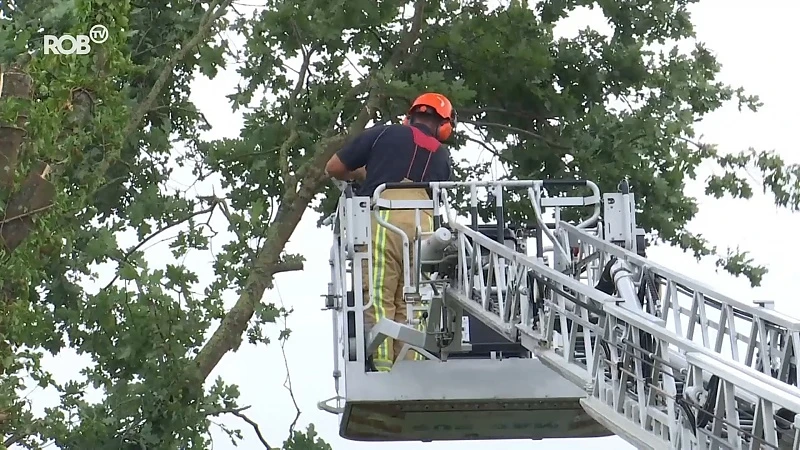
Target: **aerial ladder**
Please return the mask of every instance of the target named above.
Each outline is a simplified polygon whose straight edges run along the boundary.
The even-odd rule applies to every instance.
[[[800,321],[779,313],[767,302],[747,303],[732,299],[697,281],[647,259],[645,232],[636,225],[635,197],[625,180],[617,192],[602,194],[592,181],[556,180],[515,180],[384,184],[370,197],[355,196],[351,185],[343,185],[338,210],[326,220],[333,230],[326,309],[332,311],[335,396],[319,403],[319,408],[339,416],[341,437],[363,441],[413,441],[586,438],[617,435],[639,449],[800,449],[800,397],[796,356],[800,343]],[[362,278],[371,276],[371,217],[403,237],[405,262],[415,253],[414,265],[405,264],[403,277],[408,323],[383,319],[366,331],[362,312],[372,306],[369,293],[362,293]],[[380,209],[433,210],[434,231],[410,237],[380,218]],[[400,355],[389,373],[373,370],[370,355],[387,337],[404,343],[404,350],[422,355],[424,360],[406,360]],[[386,189],[428,188],[432,201],[387,200],[380,197]],[[532,218],[521,223],[504,219],[511,201]],[[481,216],[488,205],[496,223],[482,223]]]

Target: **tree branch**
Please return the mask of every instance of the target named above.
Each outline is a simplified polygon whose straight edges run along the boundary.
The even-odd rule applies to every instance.
[[[40,207],[18,214],[14,216],[5,218],[0,221],[0,225],[3,225],[12,221],[29,217],[41,212],[45,211],[53,206],[53,203]]]
[[[245,406],[245,407],[225,409],[211,412],[206,415],[211,416],[217,416],[223,414],[231,414],[243,420],[252,427],[260,441],[266,450],[272,450],[272,448],[265,439],[258,424],[242,412],[252,407],[250,406]]]
[[[416,0],[414,7],[414,14],[411,19],[411,27],[399,44],[394,53],[390,58],[387,65],[393,70],[397,69],[409,50],[411,49],[414,43],[418,38],[425,20],[424,11],[427,1],[425,0]]]
[[[553,142],[539,134],[531,131],[520,128],[499,123],[478,121],[474,120],[461,120],[461,122],[474,125],[478,127],[487,128],[493,127],[532,137],[542,142],[551,147],[566,150],[572,150],[572,147],[566,146]]]
[[[487,113],[492,113],[505,114],[521,118],[527,120],[544,120],[556,118],[556,116],[548,114],[536,114],[528,112],[510,110],[500,107],[493,107],[485,106],[487,107],[471,108],[458,108],[459,116],[464,117],[469,117]]]
[[[8,448],[21,442],[29,435],[23,434],[16,434],[7,438],[3,443],[3,447]]]
[[[495,148],[488,143],[480,139],[470,136],[465,135],[464,137],[469,141],[475,143],[479,145],[492,154],[501,160],[510,164],[515,162],[509,158],[501,153],[502,152]]]
[[[34,435],[30,424],[27,429],[23,431],[18,431],[14,433],[9,435],[2,441],[2,445],[0,445],[0,448],[9,448],[16,445],[22,443],[26,439]]]
[[[218,203],[216,202],[212,202],[211,206],[205,209],[194,212],[181,219],[169,224],[163,226],[158,229],[145,238],[125,253],[119,262],[121,264],[129,264],[128,258],[150,241],[165,231],[180,224],[184,223],[189,220],[200,215],[213,212]],[[118,271],[117,273],[112,279],[101,291],[109,289],[118,279],[120,275]]]
[[[136,108],[130,118],[124,130],[123,136],[130,136],[139,126],[145,115],[153,109],[153,105],[163,89],[173,72],[176,66],[198,45],[205,39],[214,22],[224,15],[228,6],[232,3],[233,0],[214,0],[209,6],[202,18],[198,30],[191,38],[184,42],[180,49],[173,55],[162,69],[156,81],[146,97]]]
[[[273,270],[273,275],[281,273],[296,271],[300,271],[304,270],[304,264],[301,262],[282,262],[276,266]]]
[[[371,111],[375,109],[379,101],[379,97],[373,88],[374,83],[373,79],[366,79],[366,87],[370,88],[370,93],[365,104],[348,130],[347,135],[339,137],[341,143],[334,140],[326,143],[327,145],[319,146],[315,156],[304,165],[303,169],[317,169],[317,177],[305,181],[307,185],[317,185],[317,190],[325,180],[323,168],[328,159],[335,153],[347,137],[364,129],[371,116]],[[393,72],[397,70],[407,52],[412,46],[420,34],[424,19],[424,8],[427,2],[426,0],[416,0],[415,5],[415,13],[411,20],[411,26],[397,47],[384,68],[388,71]],[[363,82],[352,88],[350,93],[357,95],[365,86]],[[312,175],[304,172],[304,180],[306,175]]]
[[[303,59],[296,83],[291,93],[287,102],[290,107],[288,120],[288,124],[290,131],[290,136],[281,146],[279,152],[279,162],[285,189],[296,190],[296,180],[290,173],[288,151],[291,146],[296,142],[299,137],[296,127],[296,117],[299,112],[299,106],[297,99],[308,76],[311,59],[314,53],[314,48],[307,50],[301,45]],[[300,36],[296,26],[292,24],[299,43]]]
[[[231,414],[236,416],[243,420],[252,427],[257,436],[259,440],[266,450],[271,450],[272,448],[268,443],[261,432],[259,425],[242,412],[238,411],[232,411]]]
[[[237,301],[196,357],[199,375],[205,380],[227,352],[235,349],[255,311],[256,304],[260,302],[267,288],[272,286],[272,279],[281,265],[280,256],[283,249],[302,218],[310,202],[327,180],[324,170],[325,163],[343,144],[348,136],[363,130],[369,120],[369,112],[379,100],[375,92],[371,91],[366,103],[355,120],[348,129],[348,133],[336,135],[323,139],[316,147],[315,155],[298,170],[298,178],[303,180],[299,190],[286,190],[282,196],[280,206],[269,232]],[[385,69],[391,74],[395,71],[403,56],[416,40],[424,22],[424,12],[425,0],[417,0],[415,4],[415,13],[410,31],[404,36]],[[359,90],[364,88],[360,83]]]

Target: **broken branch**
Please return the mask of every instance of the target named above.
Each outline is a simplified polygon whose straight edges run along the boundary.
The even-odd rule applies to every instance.
[[[273,275],[280,273],[290,272],[295,271],[300,271],[304,270],[304,264],[301,262],[283,262],[273,269]]]

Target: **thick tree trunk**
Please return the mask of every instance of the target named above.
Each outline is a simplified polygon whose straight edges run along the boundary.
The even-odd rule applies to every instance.
[[[27,112],[21,112],[14,123],[0,122],[0,189],[7,193],[13,189],[14,177],[25,132],[24,128],[27,121]],[[16,99],[29,100],[32,95],[32,80],[30,76],[18,69],[11,68],[7,69],[0,67],[0,105]]]
[[[14,191],[15,177],[26,132],[28,108],[24,107],[18,113],[14,123],[0,123],[0,192],[7,200],[5,210],[0,211],[0,247],[10,252],[16,249],[33,230],[33,216],[49,207],[55,197],[55,187],[46,178],[51,168],[45,163],[37,163],[17,190]],[[18,99],[28,103],[32,98],[33,90],[33,79],[20,68],[0,69],[0,104]]]
[[[8,204],[5,213],[5,218],[0,223],[0,239],[9,251],[16,249],[30,233],[34,227],[33,218],[35,214],[43,211],[51,206],[56,193],[54,185],[45,179],[50,171],[49,165],[40,162],[35,169],[30,172],[19,190],[15,192]]]

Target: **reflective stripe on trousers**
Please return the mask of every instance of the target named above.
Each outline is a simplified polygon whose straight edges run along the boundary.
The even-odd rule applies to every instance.
[[[407,311],[403,291],[403,252],[402,237],[397,233],[379,225],[373,215],[372,222],[372,277],[362,276],[365,303],[370,297],[370,290],[373,298],[372,307],[365,309],[365,338],[372,326],[383,318],[393,320],[399,323],[407,323]],[[379,214],[381,219],[398,227],[409,236],[409,244],[413,244],[416,234],[416,210],[380,210]],[[375,367],[380,371],[389,371],[393,363],[405,344],[386,338],[372,356]],[[416,200],[429,200],[427,193],[421,189],[385,191],[382,198]],[[430,211],[420,211],[420,225],[423,232],[431,231],[433,219]],[[421,360],[422,356],[412,350],[407,354],[406,359]],[[412,247],[410,267],[414,267],[414,256]],[[367,274],[367,268],[364,264],[362,273]],[[368,280],[373,288],[369,290]]]
[[[386,257],[386,241],[387,229],[374,221],[376,230],[373,251],[373,272],[372,276],[373,296],[373,303],[372,308],[374,312],[374,318],[372,322],[374,324],[387,316],[385,307]],[[387,371],[391,369],[393,358],[389,353],[389,348],[392,340],[386,339],[378,348],[374,356],[373,362],[379,371]],[[378,212],[382,219],[388,222],[389,216],[389,210],[382,210]]]

